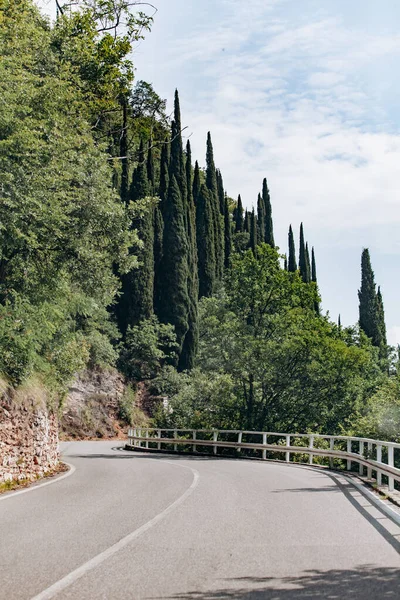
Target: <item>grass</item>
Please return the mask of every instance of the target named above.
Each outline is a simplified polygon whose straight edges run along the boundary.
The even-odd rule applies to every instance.
[[[68,471],[68,467],[64,463],[61,462],[53,469],[46,471],[42,477],[37,475],[34,480],[32,480],[25,478],[21,480],[11,480],[4,482],[0,483],[0,494],[2,494],[10,491],[14,491],[28,487],[39,480],[53,477],[63,472]]]

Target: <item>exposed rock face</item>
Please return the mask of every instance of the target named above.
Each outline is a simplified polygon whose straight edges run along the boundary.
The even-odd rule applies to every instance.
[[[121,418],[121,400],[125,392],[125,383],[122,375],[113,369],[101,371],[84,371],[77,376],[63,404],[60,426],[60,435],[62,439],[112,438],[126,436],[127,425]]]
[[[15,480],[19,481],[25,479],[32,480],[41,477],[58,465],[59,458],[58,437],[58,421],[56,415],[49,413],[46,407],[42,402],[38,403],[36,398],[28,396],[14,400],[12,390],[6,390],[0,397],[0,482]]]

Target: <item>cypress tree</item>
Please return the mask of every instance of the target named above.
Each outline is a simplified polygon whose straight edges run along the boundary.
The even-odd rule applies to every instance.
[[[223,180],[222,175],[219,169],[216,170],[217,187],[219,204],[220,213],[223,217],[224,216],[225,210],[225,196]]]
[[[170,323],[174,326],[179,347],[178,356],[180,355],[189,326],[188,318],[189,308],[188,285],[188,246],[187,235],[185,227],[184,208],[180,191],[175,175],[172,175],[164,208],[164,223],[163,250],[160,268],[161,283],[160,290],[160,299],[158,307],[158,316],[163,323]]]
[[[147,197],[150,193],[150,189],[147,175],[147,171],[145,155],[144,146],[143,140],[141,140],[139,149],[138,160],[138,164],[133,174],[132,180],[130,188],[129,199],[133,201]]]
[[[250,233],[251,225],[251,214],[246,208],[244,216],[244,220],[243,231]]]
[[[127,110],[127,102],[125,96],[122,101],[123,122],[120,140],[120,153],[122,165],[121,174],[121,184],[120,191],[121,201],[127,206],[129,202],[129,171],[128,148],[128,133]]]
[[[303,224],[301,222],[300,229],[300,242],[299,261],[299,265],[300,275],[303,281],[307,284],[307,266],[306,249],[305,245],[304,236]]]
[[[160,206],[159,205],[155,207],[154,216],[154,309],[157,315],[161,293],[162,280],[160,270],[162,261],[163,249],[163,242],[164,222]]]
[[[167,196],[169,185],[169,164],[170,160],[169,151],[169,142],[167,139],[162,146],[160,166],[160,177],[159,196],[161,200],[161,212],[163,212],[163,206]]]
[[[385,317],[383,301],[380,286],[378,286],[377,299],[377,306],[378,322],[381,338],[381,344],[383,352],[383,357],[387,356],[386,352],[387,340],[386,330]]]
[[[151,195],[154,195],[155,191],[155,171],[153,153],[151,142],[149,142],[146,167],[147,169],[147,174],[149,185]]]
[[[180,107],[178,91],[175,89],[174,110],[174,119],[171,125],[171,147],[170,170],[170,177],[175,176],[181,195],[183,204],[185,205],[187,192],[186,185],[186,171],[184,161],[181,130],[182,131]]]
[[[227,196],[225,194],[224,205],[224,238],[225,244],[224,263],[225,269],[228,269],[230,265],[230,258],[232,251],[232,226]]]
[[[306,263],[306,274],[305,281],[306,283],[310,283],[311,281],[311,269],[310,258],[309,254],[308,243],[306,243],[305,255]]]
[[[311,281],[317,283],[317,279],[316,266],[315,256],[314,247],[312,247],[312,257],[311,276]]]
[[[244,229],[244,214],[242,202],[240,194],[239,194],[237,202],[237,205],[235,215],[235,232],[242,232]]]
[[[266,178],[264,178],[263,182],[262,197],[265,209],[265,242],[271,246],[271,247],[275,247],[273,229],[272,212],[272,208],[270,199],[270,195],[268,187]]]
[[[311,281],[315,283],[317,286],[317,280],[316,263],[315,256],[314,247],[312,247],[312,251],[311,272]],[[317,315],[321,314],[320,313],[320,307],[319,303],[316,299],[314,303],[314,308]]]
[[[289,272],[294,272],[297,270],[297,266],[295,249],[295,245],[293,231],[291,226],[290,224],[288,237],[289,253],[288,268]]]
[[[122,276],[122,294],[118,303],[117,314],[119,326],[124,336],[128,327],[136,325],[141,321],[149,318],[153,314],[154,298],[154,210],[151,206],[148,209],[134,219],[131,226],[137,230],[139,238],[143,241],[143,247],[137,250],[139,264],[138,268]],[[130,201],[134,202],[148,196],[150,192],[145,159],[143,142],[141,144],[139,154],[139,162],[133,175],[130,191]]]
[[[179,370],[189,370],[193,368],[198,344],[198,299],[199,291],[196,230],[196,218],[192,192],[192,170],[191,147],[188,139],[186,149],[186,162],[185,166],[186,176],[187,202],[186,201],[187,216],[188,262],[188,285],[189,305],[188,320],[189,328],[184,340],[183,346],[179,361]]]
[[[197,204],[197,200],[200,190],[201,185],[200,172],[199,166],[197,160],[196,160],[195,164],[193,182],[192,190],[193,192],[193,198],[195,205]]]
[[[210,132],[208,132],[207,137],[206,166],[206,185],[210,193],[212,205],[214,225],[215,260],[216,276],[218,280],[222,279],[223,272],[224,256],[223,223],[219,207],[217,180],[213,149]]]
[[[256,255],[257,243],[257,222],[255,214],[254,207],[250,216],[250,247],[253,252],[254,255]]]
[[[265,229],[266,231],[265,222],[265,207],[263,199],[261,195],[262,194],[258,194],[257,207],[257,234],[259,243],[264,242],[265,240]]]
[[[202,184],[198,196],[196,208],[196,218],[197,238],[199,285],[199,298],[204,296],[208,297],[213,294],[215,283],[215,252],[214,229],[214,216],[212,206],[211,194],[206,185]]]
[[[287,271],[288,271],[288,261],[286,253],[284,256],[284,270]]]
[[[375,289],[374,273],[371,266],[370,256],[368,249],[364,249],[362,253],[361,266],[361,287],[358,293],[359,299],[359,323],[360,327],[371,340],[374,346],[381,347],[383,341],[380,326],[380,320],[378,312],[378,304],[377,295]]]

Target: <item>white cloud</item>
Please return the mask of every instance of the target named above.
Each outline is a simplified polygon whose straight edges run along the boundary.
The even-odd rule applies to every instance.
[[[388,343],[391,345],[395,346],[400,345],[400,326],[394,326],[390,328],[389,328],[387,332]]]

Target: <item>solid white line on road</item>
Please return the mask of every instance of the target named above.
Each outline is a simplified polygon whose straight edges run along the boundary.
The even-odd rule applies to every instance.
[[[68,477],[73,474],[76,470],[74,466],[70,464],[63,461],[69,468],[68,472],[62,475],[50,480],[40,484],[36,485],[32,485],[32,486],[22,490],[8,493],[4,496],[0,496],[0,501],[14,498],[19,495],[34,491],[44,487],[58,482]]]
[[[176,464],[175,462],[165,461],[165,462],[188,469],[193,473],[193,480],[190,486],[181,496],[155,517],[104,551],[94,557],[37,595],[30,600],[49,600],[68,587],[87,573],[100,565],[105,561],[128,545],[133,541],[157,524],[186,500],[193,492],[197,486],[200,476],[197,470],[183,465]]]

